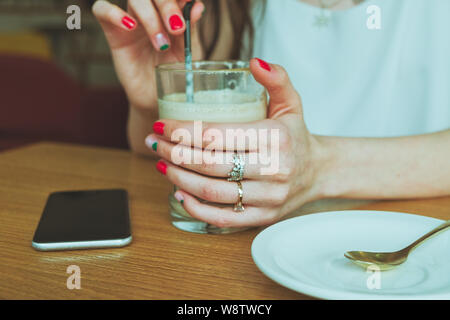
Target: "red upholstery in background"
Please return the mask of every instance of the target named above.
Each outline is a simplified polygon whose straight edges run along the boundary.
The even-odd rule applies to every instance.
[[[126,125],[128,108],[125,94],[121,87],[107,88],[83,88],[53,63],[29,57],[6,55],[0,55],[0,150],[42,140],[61,141],[121,148],[127,148],[126,131]]]
[[[128,148],[127,135],[126,131],[128,115],[128,100],[122,87],[114,87],[106,88],[98,87],[84,90],[81,97],[81,124],[85,143],[94,145],[121,148]]]

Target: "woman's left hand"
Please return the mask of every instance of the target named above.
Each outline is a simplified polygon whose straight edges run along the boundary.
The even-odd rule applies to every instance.
[[[250,69],[255,79],[267,89],[270,97],[267,119],[255,122],[226,124],[222,123],[202,123],[202,148],[194,148],[194,144],[190,145],[185,141],[175,141],[175,136],[182,129],[194,136],[194,122],[163,119],[154,124],[154,133],[147,137],[146,144],[162,158],[157,164],[157,169],[179,188],[175,195],[178,201],[182,202],[185,210],[193,217],[219,227],[233,227],[256,226],[271,224],[308,201],[314,200],[320,197],[319,169],[322,165],[323,151],[318,141],[307,129],[303,119],[301,98],[292,85],[286,72],[281,66],[267,63],[258,59],[251,59]],[[233,163],[224,161],[217,163],[205,162],[204,159],[231,159],[235,151],[244,151],[239,149],[212,152],[208,148],[211,144],[211,138],[226,137],[226,129],[242,129],[240,134],[253,130],[265,129],[269,137],[263,144],[261,140],[256,143],[250,142],[245,144],[245,173],[242,181],[244,212],[235,212],[232,206],[220,207],[213,204],[200,202],[196,197],[215,203],[226,204],[235,204],[238,199],[238,188],[236,182],[227,181],[228,173],[233,169]],[[171,157],[180,151],[187,152],[204,161],[180,161]],[[263,153],[270,156],[271,166],[276,165],[271,171],[259,161],[250,163],[250,159],[262,159]],[[271,136],[271,132],[278,133]]]

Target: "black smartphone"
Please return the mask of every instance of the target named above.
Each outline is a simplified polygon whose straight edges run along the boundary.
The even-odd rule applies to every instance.
[[[32,241],[32,247],[40,251],[81,249],[90,248],[121,247],[130,243],[132,239],[130,225],[128,196],[127,191],[122,189],[105,190],[69,191],[50,193]]]

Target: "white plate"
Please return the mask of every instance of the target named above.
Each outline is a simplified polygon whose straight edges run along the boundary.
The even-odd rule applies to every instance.
[[[413,251],[406,262],[393,270],[383,271],[365,270],[344,257],[344,252],[350,250],[381,251],[395,251],[406,246],[444,221],[437,219],[411,214],[379,211],[355,211],[327,212],[307,215],[285,220],[267,228],[257,235],[252,244],[252,256],[259,269],[267,276],[276,282],[295,291],[316,297],[327,299],[450,299],[450,231],[446,231],[427,241]]]

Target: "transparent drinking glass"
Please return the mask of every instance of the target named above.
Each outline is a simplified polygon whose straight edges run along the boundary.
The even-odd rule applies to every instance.
[[[170,119],[196,121],[229,123],[250,122],[266,119],[267,110],[267,95],[265,89],[253,77],[250,71],[248,61],[197,61],[192,63],[192,70],[185,70],[185,63],[164,64],[157,66],[156,73],[159,115],[159,119]],[[181,204],[175,199],[174,194],[178,187],[174,186],[174,190],[169,196],[169,210],[172,224],[182,230],[197,233],[210,233],[217,234],[230,233],[243,230],[248,228],[220,228],[195,219],[186,212]],[[219,207],[230,206],[232,209],[234,205],[208,203]],[[236,202],[238,199],[238,190],[236,185]],[[236,214],[245,214],[245,212]]]

